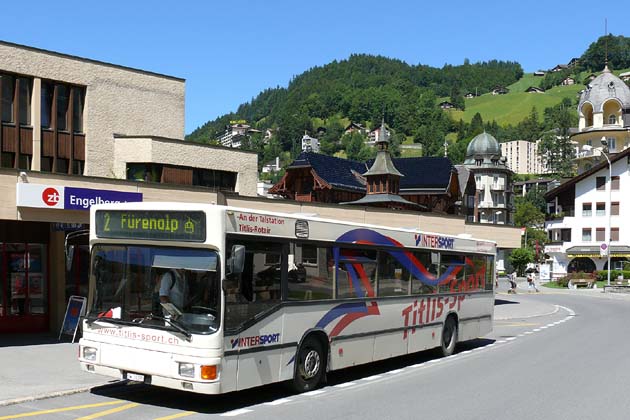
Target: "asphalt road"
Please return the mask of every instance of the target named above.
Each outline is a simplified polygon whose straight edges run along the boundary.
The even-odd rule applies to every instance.
[[[424,352],[416,355],[358,367],[331,374],[327,387],[305,394],[296,395],[277,385],[221,396],[204,396],[134,384],[99,389],[93,392],[37,401],[0,408],[0,420],[11,418],[90,419],[105,417],[109,419],[159,419],[225,417],[268,419],[421,419],[621,419],[629,417],[630,403],[626,393],[630,388],[630,338],[626,333],[630,316],[630,301],[602,297],[606,295],[581,296],[546,294],[518,295],[517,299],[535,299],[559,306],[557,312],[541,317],[496,321],[492,335],[462,345],[457,354],[448,358],[438,358],[434,352]]]

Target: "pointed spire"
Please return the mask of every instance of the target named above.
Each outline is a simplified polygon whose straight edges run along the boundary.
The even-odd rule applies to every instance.
[[[379,150],[387,150],[388,148],[389,143],[386,126],[385,127],[384,116],[378,133],[376,142],[378,151]]]

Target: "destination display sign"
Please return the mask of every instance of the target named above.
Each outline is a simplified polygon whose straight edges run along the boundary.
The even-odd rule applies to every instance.
[[[104,238],[125,239],[138,239],[172,241],[204,242],[206,237],[206,225],[204,212],[198,211],[178,211],[100,210],[95,215],[96,236]]]

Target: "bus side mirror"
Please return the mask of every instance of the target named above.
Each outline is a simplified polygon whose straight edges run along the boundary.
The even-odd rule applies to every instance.
[[[245,257],[245,246],[241,245],[233,245],[231,252],[231,256],[228,262],[229,270],[229,274],[238,274],[242,273],[244,269]]]

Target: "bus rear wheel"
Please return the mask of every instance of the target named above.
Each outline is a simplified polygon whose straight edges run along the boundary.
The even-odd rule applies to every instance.
[[[296,365],[292,386],[295,391],[300,392],[305,392],[316,388],[321,383],[324,376],[325,366],[325,359],[323,347],[319,340],[309,335],[303,342],[298,351],[295,361]]]
[[[449,356],[453,354],[457,343],[458,335],[458,328],[457,323],[454,316],[449,316],[446,320],[442,331],[441,348],[441,352],[444,357]]]

